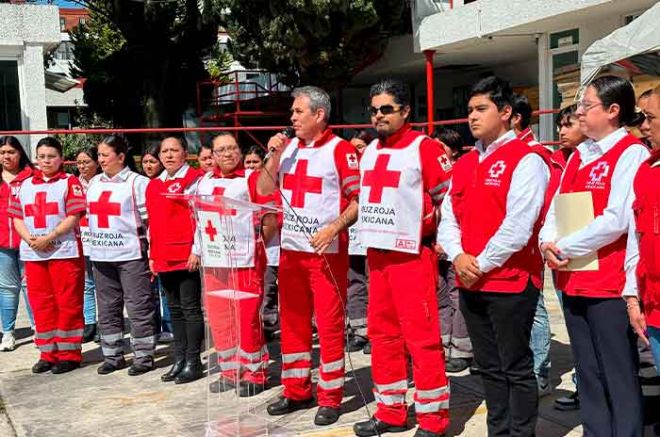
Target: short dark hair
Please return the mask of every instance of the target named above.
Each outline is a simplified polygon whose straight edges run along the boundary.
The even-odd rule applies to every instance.
[[[57,150],[60,157],[63,156],[63,148],[60,142],[56,138],[52,137],[45,137],[40,139],[37,144],[35,150],[38,151],[42,147],[49,147],[53,148]]]
[[[8,145],[14,149],[19,153],[19,167],[22,171],[26,166],[32,168],[33,166],[28,155],[20,142],[16,137],[12,136],[2,136],[0,139],[0,146]]]
[[[512,102],[513,93],[509,82],[494,76],[490,76],[480,80],[475,84],[472,87],[469,94],[468,99],[478,95],[488,95],[491,100],[497,107],[501,111],[505,106],[509,106],[513,107]]]
[[[76,155],[76,159],[81,153],[86,155],[92,159],[95,163],[98,163],[98,150],[96,146],[92,146],[78,151]]]
[[[634,89],[632,85],[628,80],[612,75],[607,75],[596,78],[589,86],[595,89],[600,100],[605,108],[609,108],[611,105],[616,104],[620,107],[619,118],[618,120],[619,126],[634,126],[640,123],[641,118],[641,114],[636,112],[636,99]]]
[[[410,106],[410,93],[408,85],[401,80],[388,78],[379,81],[371,86],[369,94],[369,98],[382,94],[390,94],[394,99],[395,103],[404,106]]]
[[[199,152],[200,151],[201,153],[201,149],[206,149],[212,151],[212,146],[209,144],[203,144],[205,143],[201,144]]]
[[[99,144],[104,144],[112,148],[117,155],[124,154],[124,163],[129,169],[133,171],[137,171],[137,167],[133,156],[127,139],[124,135],[120,134],[110,134],[103,139]]]
[[[520,116],[520,124],[522,129],[528,128],[530,124],[533,111],[528,99],[525,95],[519,94],[513,94],[512,105],[512,111],[514,115]]]
[[[252,154],[259,156],[261,160],[264,160],[265,156],[265,152],[263,148],[261,146],[255,145],[251,145],[247,150],[245,154],[245,156]]]
[[[572,104],[560,110],[557,115],[555,122],[557,127],[561,127],[565,122],[566,120],[570,120],[572,118],[577,118],[577,104]]]
[[[142,154],[141,158],[144,158],[144,156],[149,155],[154,157],[160,162],[159,154],[160,152],[160,143],[158,143],[147,147]]]
[[[188,143],[185,137],[186,136],[173,134],[171,135],[167,135],[162,138],[161,143],[168,139],[173,139],[179,142],[179,143],[182,147],[184,151],[188,152]]]
[[[360,130],[356,130],[351,139],[355,139],[355,138],[359,139],[367,144],[367,145],[373,141],[375,137],[368,129],[358,129]]]
[[[104,137],[100,144],[104,144],[112,148],[117,155],[122,154],[122,153],[127,157],[129,153],[129,148],[127,138],[120,134],[111,134],[105,137]]]
[[[60,157],[64,156],[63,155],[63,148],[59,140],[53,137],[45,137],[41,139],[37,143],[35,150],[38,154],[38,150],[42,147],[50,147],[56,149]],[[64,165],[63,161],[58,170],[61,171]]]
[[[461,152],[464,145],[464,141],[460,134],[456,130],[445,128],[437,132],[432,137],[439,139],[443,143],[449,147],[454,153]]]
[[[220,137],[229,136],[233,138],[237,141],[238,141],[236,136],[233,132],[229,131],[221,131],[212,137],[211,143],[216,139]],[[210,147],[212,148],[212,144]]]

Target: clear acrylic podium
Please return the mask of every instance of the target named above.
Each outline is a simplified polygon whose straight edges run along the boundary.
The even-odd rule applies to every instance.
[[[206,436],[282,436],[296,435],[278,423],[283,417],[270,417],[265,409],[280,393],[282,389],[273,389],[255,393],[254,387],[266,387],[269,369],[271,380],[278,377],[279,368],[268,369],[271,360],[264,340],[260,315],[260,309],[263,297],[263,274],[255,275],[255,266],[266,265],[264,245],[260,234],[262,218],[267,214],[280,212],[277,208],[240,201],[218,195],[182,196],[189,202],[196,221],[201,252],[201,268],[203,303],[206,322],[206,348],[208,352],[207,403],[207,417]]]

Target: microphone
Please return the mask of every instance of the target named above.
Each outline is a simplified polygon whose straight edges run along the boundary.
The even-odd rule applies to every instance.
[[[295,137],[295,129],[291,126],[287,126],[287,127],[280,132],[280,133],[284,135],[289,139],[291,139]],[[274,151],[271,147],[268,152],[264,157],[264,161],[268,160],[271,156],[273,151]]]

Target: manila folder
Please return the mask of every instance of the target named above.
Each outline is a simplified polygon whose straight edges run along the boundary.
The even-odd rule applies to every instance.
[[[594,219],[594,211],[591,191],[559,194],[556,198],[555,203],[556,225],[560,239],[567,236],[589,225]],[[597,251],[585,256],[571,259],[568,265],[561,270],[567,271],[595,271],[599,268]]]

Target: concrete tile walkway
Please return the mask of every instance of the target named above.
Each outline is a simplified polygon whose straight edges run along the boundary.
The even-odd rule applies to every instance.
[[[101,360],[100,347],[93,343],[85,344],[83,368],[65,375],[33,375],[29,370],[39,356],[32,343],[24,312],[20,312],[19,347],[12,353],[0,353],[0,437],[31,436],[38,437],[77,436],[204,436],[208,422],[224,422],[224,428],[217,426],[218,435],[238,435],[230,420],[236,416],[236,409],[231,394],[210,395],[206,389],[206,379],[180,386],[162,383],[160,377],[170,364],[166,347],[159,347],[156,371],[137,377],[129,377],[125,370],[106,376],[97,375],[96,368]],[[267,427],[269,435],[350,436],[353,422],[369,417],[356,384],[360,385],[372,412],[375,406],[371,389],[369,357],[359,353],[350,354],[354,369],[348,374],[342,415],[337,425],[327,428],[313,426],[315,407],[273,420],[265,414],[265,405],[280,393],[279,378],[273,377],[272,388],[251,400],[248,406],[254,415],[242,414],[242,435],[264,435]],[[551,352],[553,383],[557,385],[553,394],[541,399],[537,436],[581,436],[579,414],[572,412],[558,412],[552,408],[553,400],[573,389],[570,350],[561,312],[553,290],[546,290],[545,294],[550,315],[553,335]],[[486,412],[480,379],[465,372],[451,377],[452,396],[450,406],[452,424],[448,435],[486,436]],[[271,343],[271,356],[279,358],[277,343]],[[279,374],[279,364],[273,361],[270,375]],[[400,436],[411,436],[415,432],[411,430]]]

